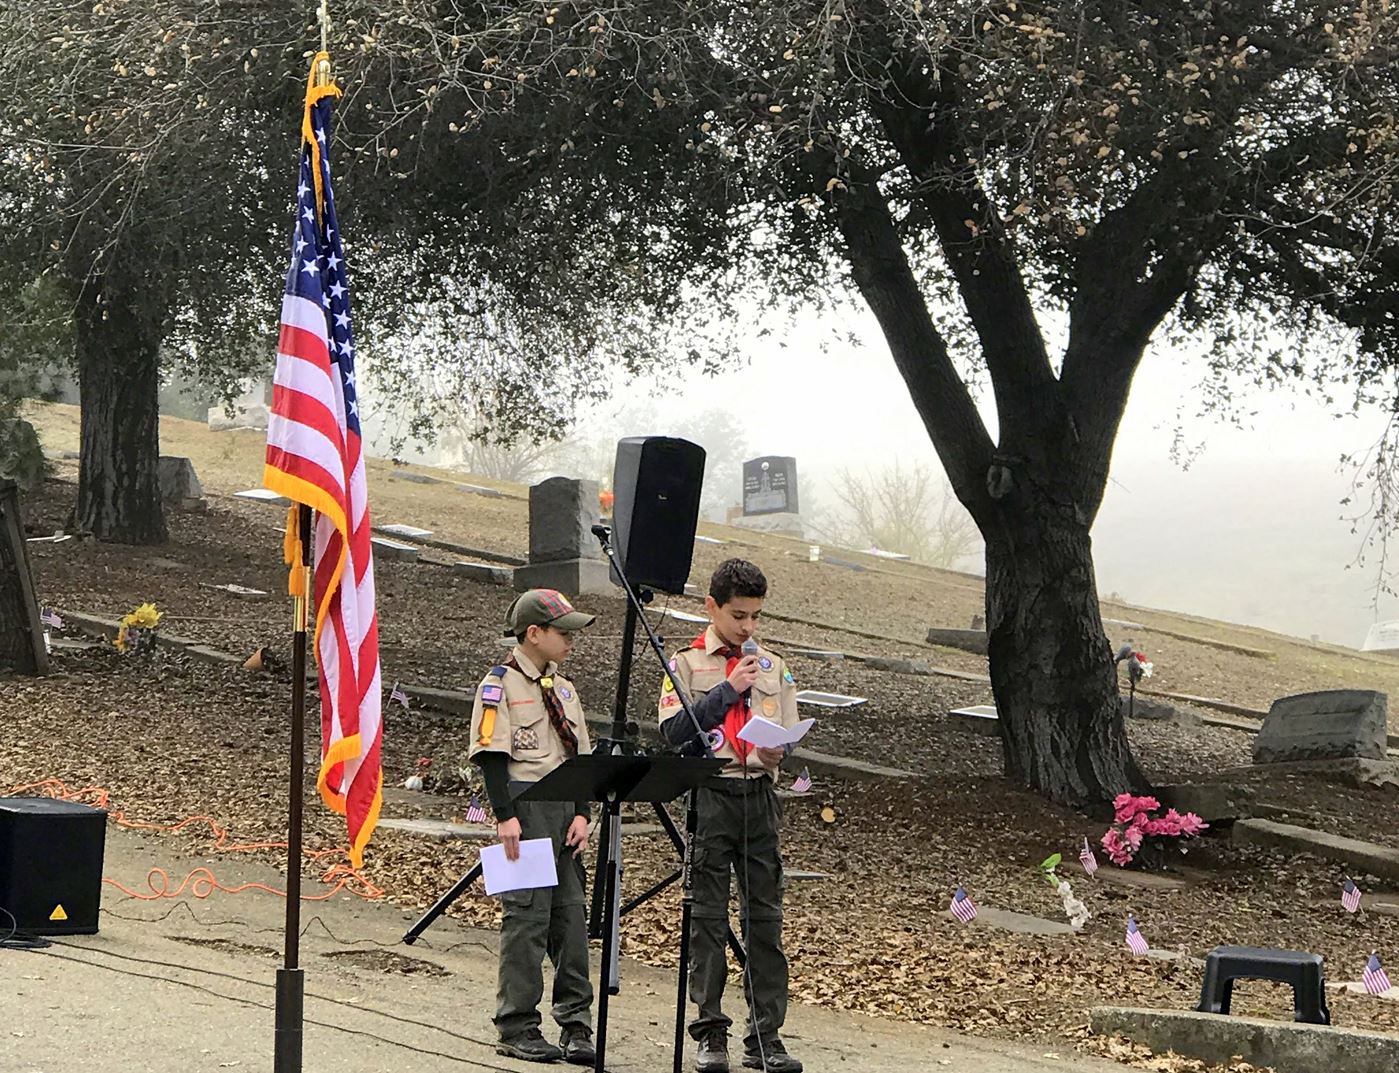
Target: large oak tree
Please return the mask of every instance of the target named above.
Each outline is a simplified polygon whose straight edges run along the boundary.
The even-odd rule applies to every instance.
[[[1307,343],[1345,339],[1344,368],[1370,382],[1386,369],[1399,326],[1394,188],[1399,137],[1395,15],[1386,0],[1260,0],[979,2],[919,0],[614,0],[610,3],[401,0],[357,39],[366,79],[392,67],[395,93],[380,108],[376,151],[427,177],[429,204],[463,222],[499,287],[518,295],[627,292],[652,316],[702,323],[737,315],[750,303],[806,308],[847,287],[869,304],[955,490],[985,537],[990,665],[1009,774],[1061,801],[1085,806],[1143,781],[1127,746],[1095,585],[1091,537],[1133,375],[1152,339],[1171,331],[1209,343],[1230,366],[1316,373]],[[974,405],[973,384],[988,383],[998,419],[993,438]],[[1062,326],[1063,345],[1052,345],[1046,325]]]

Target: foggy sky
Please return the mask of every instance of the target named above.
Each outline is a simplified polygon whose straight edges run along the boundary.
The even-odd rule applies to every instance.
[[[1113,461],[1112,478],[1093,534],[1100,591],[1140,605],[1176,610],[1359,647],[1375,617],[1375,562],[1353,565],[1364,544],[1342,517],[1352,475],[1337,464],[1343,453],[1365,452],[1385,426],[1378,410],[1342,417],[1296,390],[1246,392],[1240,400],[1246,428],[1234,428],[1218,417],[1197,418],[1204,362],[1159,344],[1149,353],[1136,377]],[[838,467],[878,467],[895,458],[937,466],[936,456],[872,317],[857,312],[838,324],[811,325],[781,346],[771,340],[753,343],[750,363],[714,379],[692,372],[668,379],[668,396],[657,400],[654,433],[666,433],[666,412],[736,406],[748,415],[749,453],[796,456],[803,496],[830,501],[825,482]],[[1187,442],[1204,447],[1187,470],[1171,459],[1171,447],[1178,430]],[[1378,618],[1399,617],[1399,602],[1386,595],[1379,600]],[[989,398],[982,398],[983,417],[994,437],[997,428]],[[856,333],[861,346],[836,337],[833,326]],[[584,417],[585,430],[601,421]]]

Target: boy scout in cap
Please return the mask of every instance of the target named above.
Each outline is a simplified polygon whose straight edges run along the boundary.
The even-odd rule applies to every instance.
[[[788,1054],[778,1034],[785,1020],[788,996],[788,965],[781,942],[783,874],[778,835],[780,808],[774,789],[777,770],[786,750],[751,747],[737,735],[753,714],[788,727],[798,722],[795,682],[781,658],[759,646],[745,655],[744,644],[752,641],[768,585],[761,569],[749,562],[733,558],[721,564],[712,577],[705,605],[712,624],[687,648],[672,658],[658,705],[662,735],[677,748],[692,741],[696,731],[680,705],[671,677],[690,695],[699,725],[711,738],[715,755],[729,765],[696,792],[698,821],[692,864],[693,888],[690,995],[698,1011],[688,1030],[699,1043],[697,1073],[728,1073],[727,1032],[733,1021],[721,1011],[721,1002],[727,976],[727,929],[731,868],[738,878],[743,932],[748,957],[744,980],[750,1016],[742,1066],[772,1073],[800,1073],[803,1064]]]
[[[590,982],[581,855],[588,846],[589,802],[513,801],[508,784],[537,781],[574,755],[591,752],[584,712],[576,688],[557,671],[572,649],[575,633],[592,624],[596,616],[578,612],[557,590],[537,589],[520,594],[506,613],[505,635],[517,638],[509,659],[491,669],[479,685],[471,723],[472,742],[468,756],[480,766],[508,859],[518,859],[521,839],[550,838],[556,851],[558,886],[504,892],[499,952],[497,1009],[494,1020],[500,1038],[496,1052],[529,1061],[548,1062],[563,1058],[574,1064],[593,1065],[595,1058],[591,1025],[592,987]],[[546,952],[555,969],[551,1014],[563,1030],[559,1047],[543,1038],[538,1007],[543,995],[542,962]]]

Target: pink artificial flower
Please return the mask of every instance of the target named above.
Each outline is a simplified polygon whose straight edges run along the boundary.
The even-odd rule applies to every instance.
[[[1130,794],[1120,794],[1114,800],[1115,822],[1120,823],[1138,822],[1137,818],[1139,814],[1156,810],[1161,806],[1156,798],[1149,796],[1137,796]]]
[[[1188,837],[1193,837],[1210,826],[1195,813],[1188,813],[1181,817],[1181,828],[1182,834]]]
[[[1132,861],[1132,853],[1124,843],[1120,833],[1117,828],[1109,828],[1101,838],[1101,845],[1114,864],[1120,867],[1124,867]]]
[[[1136,811],[1134,794],[1126,793],[1118,795],[1114,800],[1115,822],[1120,823],[1127,823]]]
[[[1143,841],[1143,833],[1141,829],[1137,827],[1129,827],[1123,834],[1123,838],[1134,855],[1140,848]]]

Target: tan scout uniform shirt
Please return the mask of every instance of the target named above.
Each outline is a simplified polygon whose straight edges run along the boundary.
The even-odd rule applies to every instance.
[[[537,781],[568,759],[563,743],[550,721],[543,697],[541,682],[533,679],[541,673],[517,645],[512,653],[521,670],[502,665],[491,669],[478,688],[471,721],[471,742],[468,759],[486,750],[509,753],[508,778],[513,781]],[[592,752],[584,712],[576,689],[570,681],[558,673],[556,663],[550,662],[543,670],[542,677],[553,679],[553,688],[577,737],[579,755]]]
[[[751,691],[751,716],[760,716],[788,728],[799,722],[796,685],[783,659],[760,645],[758,653],[760,669]],[[697,700],[727,679],[727,658],[717,653],[725,644],[711,625],[706,631],[704,651],[691,647],[680,651],[670,662],[670,673],[692,699]],[[724,777],[742,778],[764,775],[777,779],[776,768],[766,768],[754,747],[749,751],[745,767],[732,743],[726,739],[714,755],[730,762],[720,773]],[[687,719],[669,679],[664,682],[658,707],[659,723],[671,718]]]

